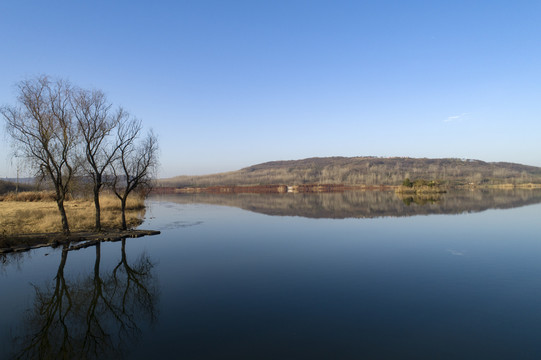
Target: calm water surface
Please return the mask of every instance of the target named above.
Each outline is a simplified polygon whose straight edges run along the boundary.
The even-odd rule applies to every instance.
[[[541,357],[541,193],[531,192],[468,193],[436,198],[406,199],[387,193],[190,196],[174,195],[151,198],[143,228],[161,230],[162,235],[110,243],[75,251],[47,248],[0,258],[0,358],[25,357],[150,358],[222,359],[229,358],[296,359],[424,358],[453,359],[503,358],[537,359]]]

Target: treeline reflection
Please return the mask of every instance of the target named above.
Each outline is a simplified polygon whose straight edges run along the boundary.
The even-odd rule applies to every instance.
[[[154,195],[154,199],[174,202],[182,204],[199,203],[229,206],[269,215],[284,216],[298,216],[312,218],[359,218],[398,217],[433,214],[458,214],[468,212],[479,212],[489,209],[504,209],[518,207],[541,202],[541,190],[517,189],[510,190],[490,190],[456,191],[444,194],[402,195],[389,191],[355,191],[339,193],[255,194],[210,194],[206,193],[190,194]]]
[[[134,261],[129,262],[126,252],[126,240],[123,239],[120,248],[120,258],[112,270],[105,272],[100,269],[101,261],[101,243],[95,245],[95,260],[93,269],[87,274],[74,278],[65,275],[69,252],[67,244],[62,250],[58,268],[51,281],[41,285],[34,285],[34,296],[31,308],[28,309],[19,331],[13,339],[16,351],[14,357],[18,359],[69,359],[122,358],[130,344],[135,343],[141,336],[141,325],[154,323],[157,317],[158,288],[153,278],[153,264],[145,252]]]

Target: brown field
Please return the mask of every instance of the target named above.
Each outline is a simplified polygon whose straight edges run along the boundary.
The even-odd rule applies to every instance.
[[[62,230],[60,217],[56,203],[48,192],[41,193],[21,193],[16,196],[12,194],[0,196],[0,235],[60,232]],[[93,200],[89,199],[77,199],[64,202],[71,231],[93,230],[95,219],[95,210]],[[120,201],[114,195],[107,194],[100,196],[102,228],[107,229],[120,229],[121,222]],[[134,195],[128,199],[126,218],[129,228],[141,224],[145,212],[144,199]]]

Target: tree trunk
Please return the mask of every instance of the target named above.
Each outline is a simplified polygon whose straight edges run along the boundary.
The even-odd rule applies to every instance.
[[[95,281],[101,277],[99,275],[101,256],[101,241],[96,244],[96,257],[94,269],[94,277]]]
[[[59,211],[61,216],[62,224],[62,230],[65,235],[69,235],[70,231],[67,217],[66,212],[64,206],[64,200],[62,197],[61,199],[57,199],[57,203]]]
[[[126,196],[121,199],[121,208],[122,226],[122,230],[127,230],[126,217],[125,212],[126,206],[126,202],[127,196]]]
[[[125,263],[123,264],[127,265],[126,246],[126,239],[124,238],[122,238],[121,243],[122,263]]]
[[[57,273],[56,280],[57,278],[57,289],[59,288],[58,283],[59,280],[64,278],[64,270],[67,260],[69,244],[65,244],[62,249],[61,260]]]
[[[101,212],[99,196],[99,188],[96,184],[94,187],[94,194],[95,214],[95,230],[99,232],[100,230],[101,232]]]

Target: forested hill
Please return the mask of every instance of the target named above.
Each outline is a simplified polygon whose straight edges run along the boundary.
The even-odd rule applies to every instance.
[[[418,179],[431,180],[438,180],[448,184],[469,184],[473,183],[479,185],[541,183],[541,168],[513,163],[498,162],[492,163],[476,160],[455,159],[451,158],[437,159],[397,157],[390,158],[370,157],[327,157],[285,161],[274,161],[251,166],[237,171],[201,176],[180,176],[159,181],[160,186],[169,186],[180,187],[189,186],[246,185],[283,184],[289,185],[310,184],[385,185],[399,185],[407,178],[413,181]]]

